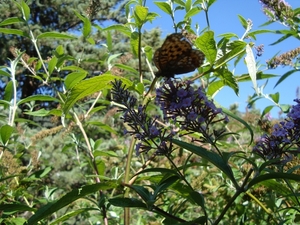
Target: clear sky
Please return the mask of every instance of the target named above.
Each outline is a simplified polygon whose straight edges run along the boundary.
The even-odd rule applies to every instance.
[[[240,23],[237,15],[241,15],[246,19],[250,19],[253,23],[253,30],[262,29],[289,29],[277,23],[262,28],[259,26],[268,21],[268,19],[262,11],[262,7],[258,0],[217,0],[212,6],[209,11],[210,27],[215,33],[216,38],[220,34],[231,32],[237,34],[240,38],[244,33],[244,29]],[[274,46],[269,45],[277,40],[282,36],[275,34],[262,34],[257,36],[257,40],[250,40],[257,45],[264,44],[264,52],[262,57],[257,58],[261,65],[265,65],[266,60],[271,58],[277,53],[281,54],[296,47],[300,47],[299,41],[294,38],[290,38],[282,43]],[[280,104],[294,104],[292,100],[296,98],[296,89],[300,84],[300,71],[295,73],[274,89],[274,86],[279,78],[270,79],[264,91],[265,94],[271,94],[276,92],[280,92]],[[248,96],[254,93],[251,82],[250,82],[240,84],[240,95],[236,96],[234,92],[229,88],[226,87],[219,92],[215,98],[222,106],[227,107],[234,103],[238,103],[240,111],[244,112],[247,105],[246,101]],[[163,36],[174,32],[171,18],[157,7],[152,1],[147,1],[146,5],[151,11],[162,15],[144,28],[149,29],[156,27],[160,27],[163,32]],[[204,13],[202,12],[194,17],[193,20],[199,24],[201,29],[207,26]],[[283,68],[279,67],[278,69],[265,71],[265,73],[270,74],[282,75],[292,68],[288,67]],[[235,70],[234,74],[239,75],[247,73],[247,67],[241,63]],[[256,107],[262,110],[265,107],[272,104],[269,100],[260,100],[256,103]],[[300,7],[300,0],[288,0],[288,2],[294,9]],[[278,115],[279,109],[272,109],[272,117],[277,117]],[[178,17],[177,22],[179,21],[182,14],[178,12],[174,17]],[[259,81],[258,83],[259,87],[267,81]]]

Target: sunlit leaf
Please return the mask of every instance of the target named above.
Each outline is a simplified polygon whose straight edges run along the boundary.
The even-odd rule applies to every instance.
[[[121,79],[124,85],[131,86],[132,86],[132,82],[124,78],[121,78],[117,76],[111,75],[107,73],[108,74],[104,74],[88,79],[84,80],[78,83],[77,84],[70,92],[64,105],[63,109],[64,113],[67,113],[72,106],[80,99],[95,93],[101,90],[111,88],[111,82],[116,79]]]
[[[4,26],[17,23],[24,22],[23,20],[17,17],[12,17],[8,18],[4,20],[0,23],[0,26]]]
[[[217,54],[216,43],[214,39],[214,32],[212,31],[208,31],[196,39],[195,43],[196,47],[197,47],[204,53],[207,60],[212,66],[214,64]]]
[[[165,12],[170,15],[172,15],[172,10],[170,4],[169,4],[166,2],[154,2],[159,8]]]
[[[45,205],[40,207],[35,213],[34,215],[29,218],[26,224],[29,225],[34,225],[36,224],[43,219],[46,218],[64,207],[72,203],[78,199],[85,197],[90,194],[92,194],[100,190],[104,190],[116,188],[117,187],[117,183],[115,182],[111,182],[107,181],[109,182],[104,182],[90,185],[82,186],[84,187],[74,189],[70,192],[65,195],[58,200],[54,202],[51,202]]]
[[[54,38],[52,39],[76,39],[78,38],[72,35],[66,34],[65,34],[57,32],[45,32],[37,36],[37,39]]]
[[[14,128],[9,125],[5,124],[6,125],[1,126],[0,131],[0,140],[2,144],[2,145],[6,145],[7,143],[14,131]]]
[[[64,82],[65,85],[67,90],[70,90],[71,89],[78,83],[86,77],[87,73],[86,71],[81,71],[77,72],[73,72],[67,75]]]

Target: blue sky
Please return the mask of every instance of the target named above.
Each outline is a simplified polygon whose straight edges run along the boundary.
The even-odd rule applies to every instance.
[[[229,32],[236,33],[240,38],[244,33],[244,29],[240,23],[237,15],[241,15],[246,19],[250,19],[253,23],[253,30],[262,29],[289,29],[277,23],[262,28],[259,26],[268,21],[268,18],[263,14],[261,5],[258,0],[218,0],[213,4],[209,10],[209,16],[211,29],[215,32],[216,37],[221,34]],[[266,60],[272,58],[276,53],[280,54],[300,46],[299,41],[294,38],[290,38],[278,45],[273,46],[269,45],[277,40],[282,36],[275,34],[262,34],[257,36],[257,40],[250,40],[257,45],[264,44],[264,53],[262,57],[257,58],[261,65],[265,65]],[[292,100],[296,98],[296,88],[300,85],[299,72],[295,73],[274,89],[274,86],[279,78],[270,79],[264,90],[264,94],[271,94],[276,92],[280,92],[280,104],[294,104]],[[240,93],[238,97],[231,89],[226,87],[219,92],[215,98],[218,103],[225,107],[229,107],[232,103],[238,103],[240,111],[244,112],[247,106],[247,97],[254,93],[251,82],[249,82],[240,84]],[[160,17],[154,20],[152,24],[147,24],[146,29],[150,29],[156,27],[160,27],[163,32],[163,36],[174,32],[171,18],[157,7],[152,1],[147,1],[145,6],[149,7],[150,11],[160,14]],[[204,12],[202,12],[194,17],[192,21],[196,21],[200,25],[200,29],[206,28],[206,22]],[[268,70],[264,73],[281,75],[291,69],[290,67],[281,67],[275,70]],[[240,75],[248,72],[246,66],[241,63],[235,70],[234,75]],[[262,110],[265,107],[272,104],[269,100],[260,100],[256,103],[256,107]],[[289,0],[288,2],[294,9],[300,7],[300,0]],[[272,117],[278,117],[279,108],[272,110]],[[181,13],[175,13],[176,23],[180,20]],[[258,81],[259,86],[265,83],[265,81]]]

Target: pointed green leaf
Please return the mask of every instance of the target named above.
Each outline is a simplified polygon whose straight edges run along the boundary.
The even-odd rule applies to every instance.
[[[203,203],[205,203],[204,198],[202,194],[196,191],[193,191],[189,193],[191,198],[192,199],[200,206],[204,209],[205,208],[205,204]]]
[[[8,18],[4,20],[0,23],[0,26],[4,26],[17,23],[24,22],[23,20],[17,17],[12,17]]]
[[[106,190],[115,188],[119,185],[115,182],[113,182],[107,181],[109,182],[104,182],[96,184],[91,185],[87,185],[80,188],[77,188],[68,193],[55,202],[51,202],[41,207],[36,211],[34,215],[29,218],[26,224],[29,225],[34,225],[36,224],[43,219],[46,218],[64,207],[72,203],[78,199],[81,198],[85,197],[90,194],[92,194],[100,190]]]
[[[191,17],[196,15],[201,12],[201,9],[199,7],[195,7],[193,8],[186,13],[184,18],[186,19],[191,18]]]
[[[60,32],[45,32],[37,36],[37,39],[51,38],[56,39],[76,39],[78,38],[72,35],[59,33]]]
[[[53,56],[49,62],[48,65],[48,71],[50,75],[52,74],[56,66],[58,60],[56,56]]]
[[[248,189],[255,185],[268,180],[275,179],[282,179],[298,181],[299,183],[300,179],[300,175],[295,174],[281,173],[271,173],[267,174],[264,174],[259,176],[252,179],[247,186]]]
[[[131,35],[130,42],[133,53],[135,56],[138,56],[138,50],[139,36],[138,32],[133,32]]]
[[[78,72],[73,72],[67,75],[64,82],[65,86],[67,90],[70,90],[81,81],[86,77],[87,73],[86,71],[80,71]]]
[[[168,14],[171,15],[173,14],[170,4],[169,4],[166,2],[154,2],[159,8]]]
[[[121,207],[140,208],[147,209],[147,207],[145,203],[140,200],[132,198],[114,198],[112,199],[108,199],[109,203],[115,206]]]
[[[24,0],[22,0],[21,4],[22,10],[23,18],[25,21],[29,21],[30,17],[30,9],[28,5],[26,4]]]
[[[3,125],[0,129],[0,140],[2,144],[2,145],[6,145],[12,134],[13,134],[14,128],[6,124],[7,125]]]
[[[207,60],[210,64],[211,66],[214,63],[217,55],[216,43],[214,39],[214,32],[210,31],[208,31],[196,39],[195,44],[195,46],[201,50],[204,53]]]
[[[275,106],[276,105],[273,105],[265,107],[262,113],[261,117],[262,117],[271,111]]]
[[[44,117],[50,114],[48,113],[51,111],[44,109],[40,109],[36,111],[34,111],[30,112],[32,111],[24,112],[24,114],[25,114],[33,116],[37,116]]]
[[[210,96],[214,97],[225,85],[223,81],[222,80],[219,80],[215,81],[209,84],[206,94],[209,96]]]
[[[218,58],[215,64],[215,68],[221,67],[221,66],[225,64],[232,59],[238,55],[244,52],[247,44],[246,42],[238,40],[232,42],[228,42],[223,46],[222,47],[218,53]]]
[[[113,25],[107,27],[101,30],[104,31],[108,31],[113,30],[118,31],[124,34],[128,37],[130,37],[131,33],[129,26],[122,25],[119,24]]]
[[[17,103],[19,105],[27,102],[34,101],[57,101],[59,100],[55,98],[50,96],[44,95],[33,95],[35,96],[30,96],[21,100]]]
[[[227,175],[227,176],[233,183],[236,187],[240,187],[239,186],[235,179],[232,171],[230,166],[228,164],[221,156],[216,153],[215,152],[206,150],[206,149],[199,146],[197,146],[184,142],[174,139],[173,142],[175,144],[199,156],[207,160],[213,164],[223,172],[223,173]]]
[[[299,72],[299,70],[291,70],[282,75],[275,85],[274,87],[276,87],[277,86],[290,76],[294,73],[297,72]]]
[[[95,93],[101,90],[111,88],[111,82],[116,79],[121,79],[124,85],[131,86],[132,86],[132,82],[124,78],[121,78],[117,76],[111,75],[108,73],[99,76],[84,80],[78,83],[77,84],[70,92],[63,108],[64,113],[67,113],[72,106],[80,99]]]
[[[139,27],[141,27],[146,21],[146,20],[148,13],[148,8],[143,6],[137,5],[135,8],[134,13],[134,17],[136,21],[136,25]]]
[[[219,69],[215,70],[216,75],[222,79],[223,84],[230,87],[235,91],[236,95],[240,94],[239,93],[239,87],[235,78],[231,71],[224,67],[220,68],[217,68]]]
[[[269,94],[269,95],[274,102],[278,104],[279,102],[280,94],[281,93],[277,92],[274,94]]]
[[[238,15],[238,17],[244,29],[246,30],[248,26],[247,20],[242,16],[240,15]]]
[[[18,204],[1,204],[0,206],[0,210],[4,212],[5,213],[10,213],[8,214],[12,213],[28,211],[33,211],[35,210],[26,205]]]
[[[6,86],[4,92],[3,100],[5,100],[9,102],[10,102],[13,97],[13,82],[11,81],[9,81]]]
[[[138,71],[130,66],[123,64],[119,64],[118,63],[114,64],[115,67],[125,70],[134,74],[139,74]]]
[[[0,29],[0,33],[10,34],[17,35],[25,37],[28,37],[28,34],[22,31],[17,29],[1,28]]]

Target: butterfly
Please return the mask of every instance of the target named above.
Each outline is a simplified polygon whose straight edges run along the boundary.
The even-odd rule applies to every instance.
[[[203,64],[205,57],[203,53],[199,50],[193,49],[191,44],[182,34],[178,33],[173,33],[167,37],[161,47],[156,50],[154,54],[153,59],[154,63],[158,70],[155,77],[168,77],[166,78],[174,77],[175,74],[181,74],[191,72]]]

